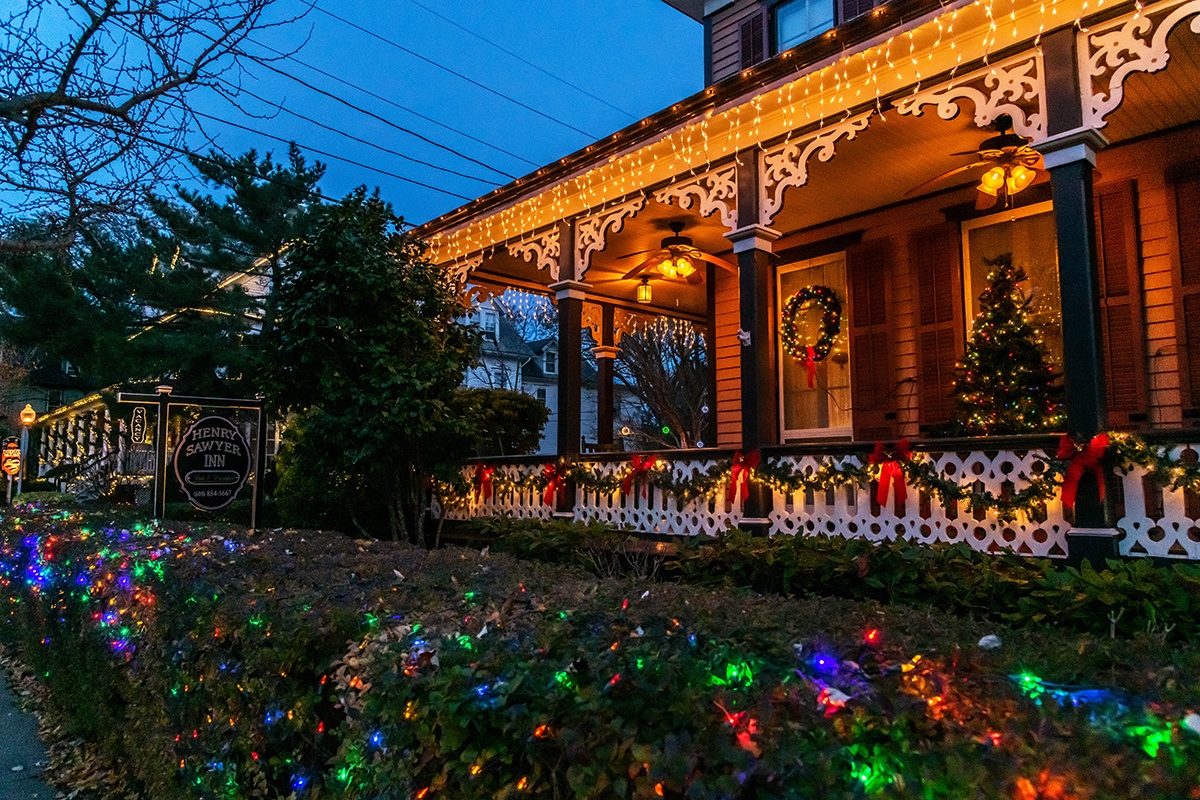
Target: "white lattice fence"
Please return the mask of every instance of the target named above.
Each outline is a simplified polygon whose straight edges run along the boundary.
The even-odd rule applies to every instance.
[[[472,492],[466,503],[446,510],[444,515],[446,519],[469,519],[477,517],[506,516],[517,518],[549,519],[553,512],[553,507],[544,503],[544,491],[538,488],[518,489],[502,489],[500,485],[502,476],[516,482],[544,472],[544,464],[511,465],[495,465],[492,496],[485,500],[480,492]],[[473,485],[475,470],[471,467],[463,470],[468,485]]]
[[[1137,468],[1119,478],[1124,510],[1116,525],[1123,534],[1118,546],[1121,555],[1189,559],[1200,560],[1200,493],[1189,490],[1174,490],[1160,486],[1147,478],[1144,470]],[[1171,450],[1172,457],[1194,459],[1200,446],[1194,445],[1178,445]]]
[[[910,486],[906,503],[880,507],[875,502],[876,485],[868,487],[849,486],[821,492],[774,493],[769,529],[774,533],[808,535],[821,534],[859,537],[874,540],[903,538],[918,542],[962,542],[983,552],[1009,548],[1026,555],[1065,556],[1068,525],[1063,518],[1061,505],[1056,498],[1032,519],[1020,514],[1013,522],[1002,522],[990,513],[974,512],[957,504],[944,505]],[[996,495],[1008,489],[1020,489],[1040,467],[1037,452],[977,452],[917,453],[913,457],[931,460],[940,473],[963,483],[976,482]],[[816,471],[822,459],[807,456],[787,458],[795,469]],[[859,463],[857,457],[849,456],[843,462]]]
[[[644,482],[627,495],[618,492],[579,491],[574,511],[575,519],[584,522],[601,521],[622,529],[651,533],[686,536],[715,535],[738,524],[742,518],[740,503],[729,505],[722,496],[718,501],[701,498],[684,502]],[[670,460],[669,470],[676,479],[694,477],[705,472],[714,462],[700,459]],[[596,464],[597,471],[605,477],[620,473],[629,463],[623,460]]]

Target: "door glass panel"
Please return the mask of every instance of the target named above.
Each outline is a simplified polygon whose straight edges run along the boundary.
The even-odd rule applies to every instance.
[[[782,432],[785,439],[849,435],[851,431],[850,357],[846,322],[848,310],[845,255],[841,253],[780,267],[778,282],[779,311],[777,317],[777,330],[782,327],[782,311],[788,299],[806,287],[823,286],[831,290],[842,306],[841,324],[828,357],[817,363],[813,389],[808,387],[808,371],[803,360],[787,353],[782,344],[779,348],[780,366]],[[822,332],[823,310],[815,303],[810,303],[794,315],[800,345],[816,343]]]
[[[964,262],[967,266],[965,294],[968,316],[968,337],[974,320],[979,311],[979,296],[987,286],[988,268],[984,261],[1005,253],[1011,253],[1013,264],[1023,268],[1029,279],[1021,285],[1030,300],[1028,310],[1031,321],[1040,334],[1056,367],[1061,370],[1062,355],[1061,293],[1059,281],[1055,223],[1050,202],[1035,205],[963,223]]]

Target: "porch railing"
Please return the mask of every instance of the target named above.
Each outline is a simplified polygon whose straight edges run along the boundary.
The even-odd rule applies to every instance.
[[[900,538],[921,543],[959,542],[985,552],[1007,549],[1029,556],[1066,557],[1071,522],[1056,493],[1054,497],[1007,522],[993,512],[970,508],[962,503],[943,503],[928,493],[910,486],[906,503],[877,504],[875,483],[815,491],[769,489],[765,523],[770,535],[831,535],[879,540]],[[746,521],[740,496],[730,502],[724,491],[685,501],[651,482],[642,482],[629,492],[578,485],[562,516],[582,522],[601,521],[621,529],[664,535],[713,535]],[[1112,482],[1121,555],[1200,560],[1200,492],[1168,488],[1150,479],[1140,467],[1123,474],[1118,470]],[[949,444],[928,443],[916,456],[931,461],[940,474],[998,495],[1020,487],[1043,468],[1041,455],[1053,446],[1048,440],[993,450],[949,449]],[[546,519],[556,514],[541,488],[532,485],[521,488],[496,488],[486,501],[480,493],[445,515],[459,519],[496,515]],[[794,471],[815,470],[824,464],[861,465],[863,445],[827,448],[774,448],[763,455],[774,462],[785,461]],[[662,453],[673,483],[703,475],[720,463],[728,463],[732,453],[707,450]],[[526,458],[489,462],[496,474],[514,482],[533,482],[545,468],[546,459]],[[616,479],[628,469],[628,456],[599,455],[582,457],[594,477]],[[1200,450],[1200,446],[1179,444],[1170,451],[1175,457]],[[473,466],[466,471],[469,482],[476,472]]]

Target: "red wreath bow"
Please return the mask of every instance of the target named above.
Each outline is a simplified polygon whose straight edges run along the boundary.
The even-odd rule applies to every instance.
[[[877,506],[886,507],[890,489],[894,486],[894,496],[896,503],[903,505],[907,499],[907,493],[902,462],[907,461],[911,458],[912,452],[909,442],[905,437],[898,441],[894,450],[888,453],[882,442],[876,442],[874,450],[868,458],[868,463],[880,465],[880,472],[876,500]]]
[[[736,452],[733,458],[731,474],[727,490],[727,501],[731,503],[740,495],[741,500],[745,501],[749,495],[749,488],[750,472],[759,466],[760,460],[760,454],[758,450],[754,450],[744,456],[740,451]]]
[[[477,499],[481,495],[485,502],[491,499],[493,494],[493,482],[494,467],[476,463],[474,475],[474,494]]]
[[[809,389],[814,388],[817,370],[816,363],[817,365],[815,350],[814,346],[808,345],[805,350],[806,355],[803,362],[807,371],[807,383]]]
[[[1068,434],[1061,437],[1057,458],[1061,460],[1071,459],[1065,474],[1061,494],[1061,501],[1064,508],[1074,509],[1079,481],[1085,472],[1091,472],[1095,477],[1099,499],[1103,501],[1106,494],[1105,476],[1100,462],[1110,443],[1108,436],[1103,433],[1095,435],[1086,446],[1080,447]]]
[[[631,460],[631,469],[621,481],[621,491],[623,495],[629,495],[636,483],[652,469],[658,462],[658,456],[652,455],[644,457],[635,453]],[[647,487],[643,485],[641,490],[644,497],[647,493]]]
[[[564,485],[567,475],[567,471],[564,465],[556,463],[545,464],[544,472],[547,482],[543,501],[545,505],[553,505],[558,492]]]

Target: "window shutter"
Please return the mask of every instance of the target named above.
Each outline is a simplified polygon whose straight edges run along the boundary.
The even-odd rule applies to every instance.
[[[847,253],[847,269],[850,298],[850,348],[854,438],[860,441],[888,440],[894,437],[896,425],[893,360],[891,356],[891,307],[890,254],[887,242],[873,241],[851,248]]]
[[[873,0],[841,0],[840,7],[841,16],[838,21],[839,24],[847,22],[870,11],[878,3]]]
[[[1135,427],[1147,421],[1146,352],[1136,194],[1136,186],[1132,180],[1096,187],[1094,200],[1097,232],[1097,258],[1100,293],[1101,325],[1109,424],[1114,430]]]
[[[925,433],[950,420],[954,407],[953,397],[954,369],[964,347],[964,308],[962,282],[960,233],[958,225],[950,224],[915,231],[910,236],[908,254],[914,292],[918,375],[917,394],[920,432]]]
[[[761,10],[740,23],[740,36],[741,68],[746,69],[764,60],[766,56],[765,27],[765,15]]]
[[[1178,364],[1185,418],[1200,416],[1200,311],[1200,173],[1182,176],[1175,186],[1175,218],[1177,230],[1177,250],[1179,267],[1176,318],[1178,350]]]

